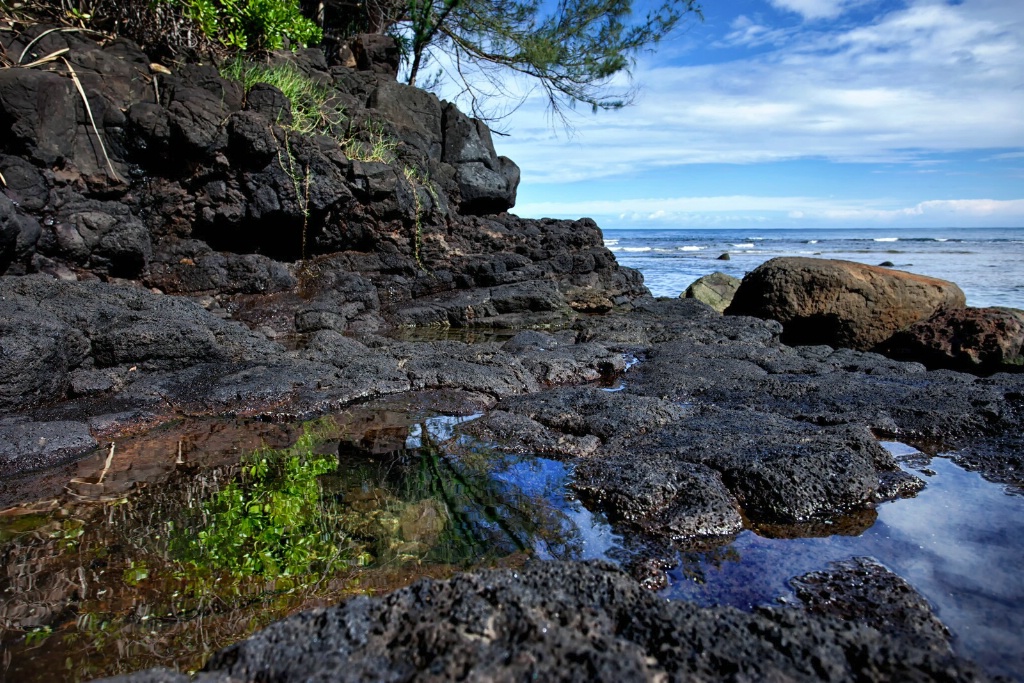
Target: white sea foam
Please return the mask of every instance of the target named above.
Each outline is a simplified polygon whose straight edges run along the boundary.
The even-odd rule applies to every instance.
[[[737,244],[733,244],[732,246],[736,248],[745,248],[749,249],[754,247],[754,243],[741,243]]]
[[[874,238],[873,241],[878,242],[895,242],[899,241],[899,238],[895,237],[888,237],[884,238]]]
[[[618,239],[605,239],[604,242],[604,246],[609,248],[618,245],[619,241]]]
[[[807,244],[818,244],[819,242],[819,240],[809,240],[808,239]]]
[[[617,250],[620,251],[634,253],[648,252],[652,251],[652,247],[621,247]]]
[[[679,251],[683,251],[687,252],[698,251],[705,249],[706,248],[702,246],[690,245],[685,245],[678,248]]]
[[[935,238],[935,241],[940,242],[946,242],[949,240],[946,238]]]

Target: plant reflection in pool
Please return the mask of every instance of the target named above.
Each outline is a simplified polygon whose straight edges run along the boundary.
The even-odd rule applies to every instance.
[[[71,502],[45,513],[0,516],[0,551],[9,573],[0,580],[4,601],[0,609],[8,680],[81,680],[154,666],[196,669],[210,653],[283,616],[317,604],[330,604],[355,593],[386,591],[422,576],[442,577],[468,567],[492,563],[517,564],[528,554],[565,558],[587,556],[580,515],[590,516],[579,504],[565,499],[566,467],[559,463],[493,452],[479,444],[461,450],[458,458],[447,455],[436,443],[459,418],[430,418],[411,431],[409,447],[375,455],[345,441],[345,431],[328,418],[308,423],[293,446],[281,449],[258,448],[230,467],[199,470],[182,467],[163,482],[116,501],[88,504]]]

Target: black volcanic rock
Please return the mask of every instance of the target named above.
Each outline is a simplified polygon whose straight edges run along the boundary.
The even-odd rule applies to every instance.
[[[757,679],[806,681],[987,680],[974,665],[950,654],[915,592],[900,590],[899,579],[879,569],[874,580],[876,592],[892,601],[887,611],[922,615],[895,623],[841,619],[790,608],[761,608],[751,615],[732,608],[699,606],[660,599],[623,574],[604,565],[552,562],[533,564],[521,570],[484,571],[443,581],[424,580],[381,598],[356,597],[340,606],[311,610],[272,625],[247,640],[216,653],[205,666],[202,681],[288,681],[497,680],[600,681]],[[121,683],[170,680],[161,672],[145,672],[109,680]],[[857,598],[856,591],[845,596],[840,589],[836,602]]]

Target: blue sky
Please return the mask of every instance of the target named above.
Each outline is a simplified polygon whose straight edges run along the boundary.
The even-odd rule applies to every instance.
[[[552,124],[538,93],[499,126],[510,134],[495,139],[498,152],[516,160],[523,172],[515,213],[529,217],[594,217],[603,228],[682,227],[947,227],[1024,226],[1024,0],[717,0],[704,1],[705,22],[692,21],[639,61],[633,73],[641,89],[634,105],[619,111],[574,114],[572,137]]]

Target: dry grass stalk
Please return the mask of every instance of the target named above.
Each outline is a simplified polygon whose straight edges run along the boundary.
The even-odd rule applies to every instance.
[[[20,65],[29,50],[44,37],[49,34],[56,32],[62,33],[71,32],[78,32],[104,36],[102,32],[82,28],[70,27],[55,27],[42,32],[26,45],[18,59],[16,65]]]
[[[120,178],[113,167],[104,145],[101,134],[96,124],[87,96],[79,79],[70,62],[66,58],[60,57],[67,67],[80,95],[87,112],[90,122],[95,133],[105,160],[111,175],[116,181],[121,182]]]
[[[70,51],[70,48],[63,48],[44,57],[22,66],[22,68],[31,68],[45,64],[54,61],[62,55]]]

